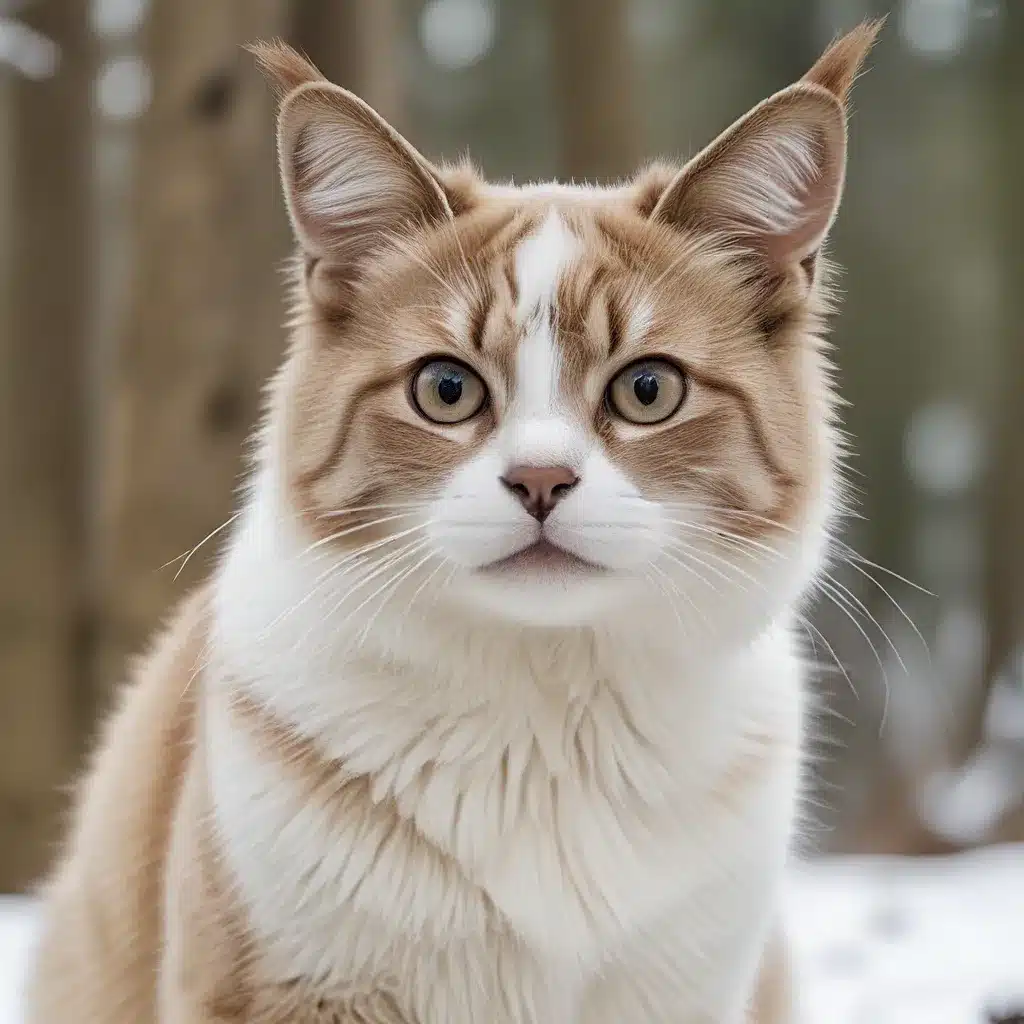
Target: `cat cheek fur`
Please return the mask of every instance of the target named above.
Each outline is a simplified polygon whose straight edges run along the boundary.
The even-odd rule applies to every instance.
[[[256,48],[282,98],[278,138],[285,194],[298,242],[291,347],[273,387],[255,467],[227,548],[210,585],[188,602],[139,668],[82,790],[68,846],[51,885],[28,1000],[28,1023],[269,1024],[359,1020],[370,1024],[619,1024],[623,1021],[791,1024],[794,1018],[777,908],[785,863],[798,821],[806,692],[794,626],[803,594],[821,568],[842,492],[831,373],[823,340],[829,266],[819,255],[843,190],[847,94],[880,26],[866,23],[835,43],[803,79],[760,104],[682,168],[653,167],[617,188],[488,185],[471,168],[435,168],[369,108],[283,45]],[[690,394],[676,414],[647,428],[625,423],[602,400],[609,382],[634,360],[668,359],[686,372]],[[491,395],[479,414],[453,427],[425,421],[408,398],[414,372],[430,357],[466,363]],[[591,566],[479,571],[542,537]]]

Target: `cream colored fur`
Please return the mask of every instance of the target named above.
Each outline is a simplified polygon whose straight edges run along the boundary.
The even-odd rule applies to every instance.
[[[818,336],[825,303],[813,257],[832,220],[842,184],[846,92],[876,29],[869,25],[836,44],[802,83],[766,102],[675,177],[657,170],[617,190],[511,190],[433,168],[366,108],[285,50],[262,51],[282,91],[282,173],[303,256],[291,353],[276,382],[255,468],[228,546],[210,585],[185,604],[137,672],[83,788],[68,846],[48,890],[45,924],[29,990],[29,1024],[734,1024],[791,1024],[795,1016],[777,902],[800,803],[805,702],[802,668],[792,629],[801,597],[823,562],[839,487],[829,372]],[[431,351],[430,332],[446,337],[489,384],[490,403],[471,424],[425,424],[409,398],[408,376]],[[600,397],[626,355],[653,347],[687,368],[687,404],[661,426],[617,422]],[[516,465],[572,467],[579,483],[540,526],[499,481]],[[502,567],[541,537],[565,555],[560,569]],[[733,266],[735,254],[763,261],[766,292]],[[576,328],[566,333],[576,291],[589,288]],[[461,272],[473,265],[485,304]],[[623,288],[604,297],[595,282],[611,279]]]

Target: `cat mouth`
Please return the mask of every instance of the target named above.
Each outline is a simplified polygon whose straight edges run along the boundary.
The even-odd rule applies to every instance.
[[[492,575],[504,572],[523,573],[600,573],[605,571],[603,567],[582,558],[542,538],[532,544],[510,555],[482,567],[480,571]]]

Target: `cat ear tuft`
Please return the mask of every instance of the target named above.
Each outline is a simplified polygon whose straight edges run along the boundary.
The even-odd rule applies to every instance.
[[[278,144],[281,180],[291,220],[299,244],[308,256],[326,262],[345,277],[385,240],[413,223],[442,223],[454,216],[437,171],[393,128],[368,105],[350,92],[323,79],[312,65],[293,52],[274,47],[268,59],[266,50],[258,55],[274,81],[287,90],[278,115]]]
[[[846,97],[881,23],[866,23],[831,46],[804,79],[762,102],[691,160],[663,191],[651,215],[654,220],[731,239],[758,252],[779,270],[802,263],[809,265],[832,225],[842,193],[846,158]]]
[[[823,88],[845,104],[865,59],[875,42],[885,22],[884,18],[865,21],[830,45],[814,65],[800,81]]]
[[[295,89],[310,82],[325,81],[324,77],[311,61],[291,47],[279,40],[264,41],[260,40],[244,47],[255,59],[258,68],[273,89],[279,101]]]

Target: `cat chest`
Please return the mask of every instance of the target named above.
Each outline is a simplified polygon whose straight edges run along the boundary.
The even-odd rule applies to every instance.
[[[218,822],[257,930],[276,945],[289,968],[319,976],[365,969],[367,957],[385,964],[410,951],[478,942],[482,949],[496,933],[506,934],[541,957],[567,958],[578,965],[596,962],[714,874],[724,847],[735,839],[712,809],[681,798],[645,802],[634,781],[564,771],[558,775],[536,762],[503,755],[472,766],[453,764],[418,774],[414,783],[392,793],[328,774],[316,782],[265,756],[251,736],[227,727],[219,729],[209,758]]]

